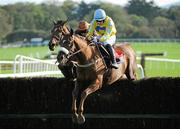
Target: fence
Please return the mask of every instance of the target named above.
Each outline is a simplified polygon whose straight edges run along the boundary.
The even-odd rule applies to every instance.
[[[36,128],[47,129],[51,128],[54,129],[58,128],[67,129],[87,129],[85,128],[100,129],[135,128],[139,129],[142,128],[155,129],[153,128],[163,129],[165,128],[176,129],[180,127],[180,100],[179,102],[180,94],[180,78],[172,78],[149,78],[136,81],[120,80],[110,86],[106,86],[92,94],[86,99],[85,113],[86,121],[83,125],[77,126],[74,125],[71,120],[71,108],[73,84],[67,80],[62,78],[34,78],[30,79],[26,78],[20,79],[19,78],[15,79],[8,78],[4,79],[0,79],[0,106],[1,104],[0,113],[0,128],[24,128],[29,129]],[[87,83],[83,85],[89,84]]]
[[[169,69],[169,68],[174,70],[178,70],[179,69],[180,71],[180,64],[177,63],[180,63],[180,60],[176,59],[170,59],[156,58],[146,58],[146,61],[150,62],[150,66],[149,69],[152,69],[152,63],[155,62],[160,62],[157,64],[157,68],[160,68],[160,63],[163,62],[165,67],[165,69]],[[169,62],[171,65],[171,67],[168,67]],[[176,66],[176,63],[178,67],[174,67]]]
[[[61,71],[60,71],[55,63],[55,60],[41,60],[33,58],[20,55],[17,55],[14,60],[15,61],[1,61],[1,67],[4,67],[6,71],[7,70],[8,70],[9,74],[0,74],[0,78],[9,77],[27,77],[44,76],[62,76],[62,75]],[[13,74],[11,73],[13,70]],[[9,68],[11,68],[12,69],[7,69]]]
[[[44,76],[62,76],[62,74],[57,67],[56,63],[55,65],[55,60],[41,60],[33,58],[20,55],[17,55],[14,61],[0,61],[0,73],[2,70],[6,73],[9,73],[7,74],[0,74],[0,77],[25,77]],[[146,66],[145,70],[148,75],[148,71],[154,71],[158,72],[157,75],[157,77],[159,73],[162,73],[158,71],[168,72],[170,76],[170,74],[178,74],[180,75],[180,66],[180,60],[174,59],[155,58],[151,58],[147,57],[145,58],[146,62]],[[139,63],[138,66],[138,70],[140,78],[144,78],[144,71],[141,65]],[[137,58],[138,60],[141,58]]]
[[[5,70],[9,71],[9,74],[0,74],[0,78],[11,77],[28,77],[45,76],[63,76],[63,75],[58,68],[56,64],[55,65],[56,60],[41,60],[25,56],[19,55],[17,55],[14,60],[15,61],[1,61],[0,64],[0,68],[1,68],[3,64],[5,66],[3,66]],[[140,78],[144,78],[144,71],[141,65],[139,64],[138,63],[139,74]],[[13,70],[13,75],[12,73]]]
[[[146,74],[146,76],[151,77],[164,76],[168,76],[175,77],[180,76],[180,60],[176,59],[159,58],[156,58],[146,57],[145,60],[144,68],[143,68]],[[138,59],[140,59],[139,57]]]

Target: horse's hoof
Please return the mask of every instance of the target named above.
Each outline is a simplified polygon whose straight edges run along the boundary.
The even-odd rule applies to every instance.
[[[78,114],[73,114],[72,117],[72,122],[74,123],[78,123]]]
[[[78,120],[78,124],[83,124],[85,122],[85,118],[84,115],[78,115],[78,119],[76,120]]]

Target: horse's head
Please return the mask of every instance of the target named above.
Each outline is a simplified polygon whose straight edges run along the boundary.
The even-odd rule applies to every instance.
[[[59,62],[65,59],[63,58],[68,58],[68,54],[70,55],[74,52],[75,52],[74,36],[73,33],[74,33],[72,29],[70,29],[66,26],[66,22],[68,21],[56,21],[58,22],[54,22],[54,25],[52,30],[51,31],[51,39],[49,43],[49,48],[52,52],[58,44],[59,46],[60,44],[60,48],[61,48],[59,53],[58,62],[61,63]]]
[[[66,24],[67,20],[65,21],[60,20],[56,22],[54,20],[53,24],[54,22],[54,25],[51,31],[51,38],[49,44],[49,48],[52,52],[58,44],[63,40],[64,36],[70,33],[69,29],[68,28],[65,24]]]

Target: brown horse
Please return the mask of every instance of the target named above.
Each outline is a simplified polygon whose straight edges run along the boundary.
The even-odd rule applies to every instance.
[[[123,45],[118,44],[113,47],[116,48],[114,49],[123,51],[124,55],[124,63],[119,64],[119,68],[117,69],[107,68],[103,58],[102,57],[101,53],[100,53],[96,44],[90,42],[83,38],[79,36],[74,34],[72,28],[71,30],[65,25],[66,21],[59,21],[56,23],[54,23],[54,26],[52,30],[52,35],[51,39],[49,43],[49,48],[50,50],[54,50],[55,46],[59,44],[60,46],[65,48],[68,52],[66,56],[67,59],[75,64],[76,64],[77,68],[76,67],[77,78],[75,82],[75,86],[73,91],[72,92],[72,111],[73,113],[72,118],[73,122],[80,124],[84,123],[85,122],[85,118],[83,114],[84,108],[84,102],[88,95],[96,91],[105,85],[110,85],[116,81],[123,78],[125,74],[127,78],[132,80],[136,79],[136,68],[137,68],[135,52],[129,44],[121,44]],[[77,109],[77,99],[79,95],[80,94],[80,97],[79,106]],[[83,86],[84,82],[89,82],[89,85]],[[84,88],[81,93],[79,89],[83,87]]]

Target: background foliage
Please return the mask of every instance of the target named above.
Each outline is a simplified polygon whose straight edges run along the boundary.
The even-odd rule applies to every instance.
[[[73,29],[77,29],[77,25],[80,20],[87,20],[89,23],[92,20],[94,11],[98,8],[103,8],[107,13],[114,21],[116,25],[118,32],[117,36],[120,38],[180,38],[180,6],[175,6],[168,8],[161,8],[155,5],[153,1],[147,2],[144,0],[130,0],[128,4],[124,7],[119,6],[108,3],[97,2],[88,4],[83,1],[79,3],[69,0],[67,0],[62,3],[58,3],[57,1],[45,1],[47,2],[42,4],[24,3],[20,3],[2,6],[0,6],[0,40],[4,42],[13,42],[22,40],[24,37],[24,31],[31,33],[38,32],[34,35],[32,34],[26,35],[27,40],[33,37],[41,36],[43,34],[43,38],[48,38],[49,33],[52,26],[52,21],[58,19],[64,20],[69,19],[69,24]]]

